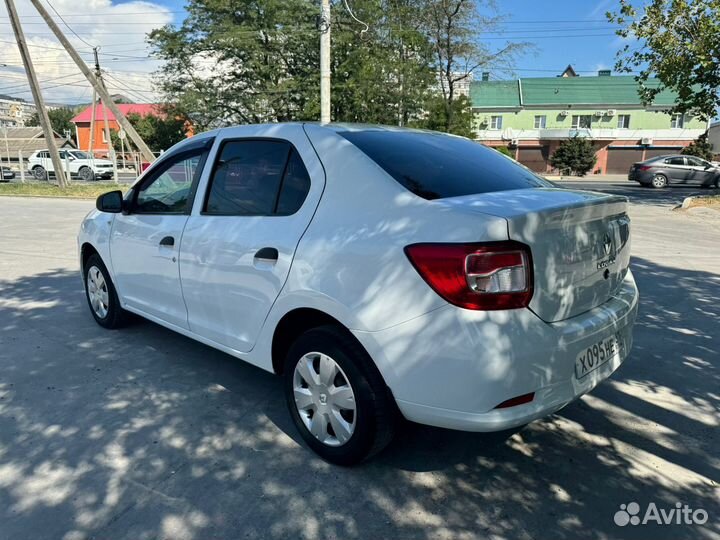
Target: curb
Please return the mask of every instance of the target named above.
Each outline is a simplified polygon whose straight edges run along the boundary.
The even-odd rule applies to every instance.
[[[720,196],[716,195],[698,195],[696,196],[691,196],[684,198],[681,204],[674,207],[673,210],[686,210],[695,207],[704,207],[711,206],[708,204],[704,204],[704,201],[714,199],[718,200],[719,205],[720,203]]]

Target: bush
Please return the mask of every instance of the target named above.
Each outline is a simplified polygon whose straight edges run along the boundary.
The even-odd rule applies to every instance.
[[[503,154],[509,157],[514,159],[515,157],[514,153],[506,146],[497,146],[499,147],[494,147],[494,149]]]
[[[586,138],[576,137],[563,141],[550,158],[551,165],[565,175],[571,174],[580,176],[584,176],[592,170],[597,160],[593,146],[591,141]]]
[[[681,154],[695,156],[710,162],[713,158],[713,148],[711,143],[709,143],[707,133],[704,133],[686,147],[682,149]]]

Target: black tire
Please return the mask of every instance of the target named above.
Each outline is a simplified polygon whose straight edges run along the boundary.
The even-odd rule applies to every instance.
[[[348,466],[354,465],[375,455],[385,448],[393,438],[397,418],[396,405],[390,392],[376,367],[367,353],[351,334],[342,328],[330,325],[312,329],[301,335],[290,348],[285,360],[283,373],[286,402],[292,419],[306,444],[322,458],[337,465]],[[332,358],[339,367],[353,391],[356,411],[354,431],[347,441],[339,446],[330,446],[315,438],[301,418],[294,397],[294,385],[295,369],[301,359],[307,354],[313,352],[321,353]]]
[[[100,326],[109,329],[114,329],[122,327],[127,323],[130,314],[121,308],[114,285],[107,269],[99,255],[94,254],[89,257],[84,266],[83,271],[83,275],[85,287],[85,295],[91,313],[93,317]],[[96,310],[91,299],[91,292],[89,284],[91,280],[90,274],[94,269],[98,270],[104,280],[107,297],[106,313],[104,315]]]
[[[45,168],[41,166],[37,166],[32,169],[32,173],[36,180],[48,180],[48,176],[47,172]]]
[[[653,188],[660,189],[667,187],[668,183],[668,179],[666,175],[660,173],[656,173],[653,177],[650,184]]]
[[[79,169],[78,174],[79,178],[84,181],[92,181],[96,180],[96,176],[93,170],[90,167],[84,166]]]

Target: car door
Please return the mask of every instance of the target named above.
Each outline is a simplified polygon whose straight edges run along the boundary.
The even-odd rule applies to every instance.
[[[710,184],[714,178],[716,172],[708,162],[694,156],[686,156],[687,163],[689,168],[689,173],[687,179],[687,183],[698,184]]]
[[[286,281],[297,245],[312,217],[324,185],[324,171],[301,125],[278,128],[271,126],[249,126],[228,130],[210,158],[214,163],[207,176],[203,175],[199,191],[204,190],[204,197],[198,197],[182,238],[180,270],[190,329],[201,336],[240,352],[251,350],[269,312]]]
[[[669,177],[669,181],[672,183],[682,183],[686,182],[689,173],[689,169],[686,164],[685,158],[682,156],[672,156],[664,160],[665,168],[667,170]]]
[[[198,148],[191,148],[165,158],[151,170],[138,185],[134,186],[128,201],[129,211],[115,217],[111,233],[110,252],[118,292],[127,308],[182,328],[188,329],[187,312],[183,299],[180,282],[178,254],[183,231],[189,215],[198,181],[207,156],[208,149],[203,145]]]

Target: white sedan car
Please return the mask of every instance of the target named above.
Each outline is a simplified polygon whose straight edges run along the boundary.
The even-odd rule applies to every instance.
[[[227,128],[198,135],[176,145],[146,170],[124,197],[117,191],[104,194],[82,224],[79,236],[81,266],[91,313],[102,327],[117,328],[132,312],[283,377],[288,409],[302,437],[313,450],[332,463],[350,465],[377,453],[390,441],[399,414],[414,422],[469,431],[496,431],[519,426],[559,410],[612,374],[628,355],[639,296],[631,273],[629,224],[624,197],[557,188],[511,160],[471,140],[437,133],[369,126],[300,124],[278,124]]]

